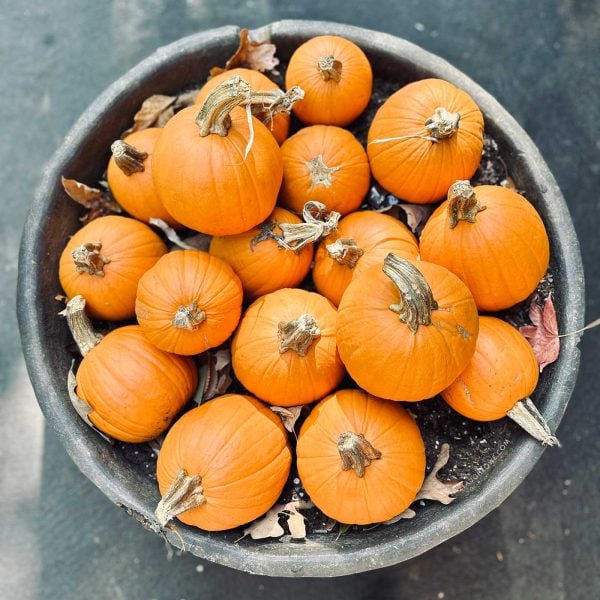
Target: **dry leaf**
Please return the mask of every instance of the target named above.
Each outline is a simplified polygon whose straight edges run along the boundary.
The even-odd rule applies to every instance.
[[[234,54],[226,63],[224,68],[214,67],[210,70],[210,76],[213,77],[225,71],[236,68],[243,67],[253,69],[262,72],[271,70],[280,63],[279,59],[275,57],[276,46],[267,40],[260,41],[253,39],[248,29],[242,29],[240,32],[240,43],[238,48]]]
[[[426,477],[422,487],[415,497],[414,501],[425,499],[437,501],[443,504],[449,504],[456,499],[452,496],[464,489],[464,485],[462,481],[442,481],[438,479],[437,474],[448,462],[450,454],[450,446],[445,442],[442,446],[436,462],[428,476]]]
[[[274,412],[279,415],[281,419],[286,430],[293,434],[297,437],[294,427],[301,413],[303,407],[301,406],[284,407],[276,406],[270,406],[270,409]]]
[[[85,224],[99,217],[114,213],[121,213],[122,209],[106,190],[102,190],[97,188],[93,188],[75,180],[61,177],[61,180],[64,190],[70,198],[87,209],[89,210],[80,220]]]
[[[139,111],[135,114],[133,125],[120,136],[123,137],[131,133],[155,126],[162,127],[173,115],[175,111],[173,105],[178,97],[174,96],[169,96],[158,94],[151,96],[144,101]]]
[[[183,239],[184,244],[198,250],[204,251],[208,251],[212,237],[212,236],[206,234],[200,233],[196,233]]]
[[[239,541],[248,535],[255,540],[268,538],[270,537],[277,538],[281,536],[285,533],[279,522],[280,516],[287,516],[287,523],[292,539],[304,539],[306,536],[305,517],[298,511],[301,509],[307,509],[315,506],[309,501],[295,500],[285,504],[278,504],[268,511],[265,516],[254,521],[248,528],[244,529],[244,535],[236,541]]]
[[[194,400],[198,405],[217,396],[224,394],[232,383],[231,368],[231,355],[228,347],[224,346],[217,349],[213,349],[202,354],[200,358],[202,362],[199,373],[199,382],[197,391]]]
[[[560,341],[558,335],[558,330],[557,319],[551,295],[549,295],[544,304],[543,308],[538,304],[535,297],[531,304],[529,312],[529,319],[533,325],[521,326],[519,329],[520,333],[527,339],[532,347],[540,368],[541,373],[545,366],[553,362],[558,358],[560,347]]]
[[[416,516],[416,512],[410,508],[408,508],[400,514],[382,523],[384,525],[390,525],[395,523],[403,519],[411,519]]]
[[[420,205],[401,203],[397,206],[402,209],[406,214],[408,227],[415,233],[420,233],[427,220],[435,209],[435,205]]]
[[[161,219],[157,218],[149,218],[149,224],[154,226],[160,229],[164,233],[168,240],[172,242],[176,246],[180,248],[188,250],[190,249],[194,249],[194,247],[182,241],[176,231],[171,227],[167,223]]]

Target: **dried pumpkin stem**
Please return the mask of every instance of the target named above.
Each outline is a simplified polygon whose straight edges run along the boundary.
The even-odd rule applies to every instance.
[[[333,243],[326,245],[327,255],[341,265],[344,265],[351,269],[355,267],[360,258],[364,254],[364,250],[358,246],[356,241],[352,239],[342,239],[340,238]]]
[[[280,322],[278,325],[278,336],[279,352],[282,354],[290,350],[294,350],[299,356],[304,357],[314,340],[320,337],[321,333],[315,317],[309,314],[305,314],[289,322]]]
[[[172,324],[175,328],[184,329],[191,331],[198,327],[206,318],[206,313],[202,309],[198,308],[196,301],[192,301],[188,306],[182,305],[179,306],[173,319]]]
[[[447,195],[447,213],[451,230],[456,227],[459,221],[463,220],[472,223],[476,223],[476,215],[480,212],[486,209],[486,206],[479,203],[473,188],[468,180],[458,180],[450,186]]]
[[[324,81],[328,81],[332,80],[337,83],[341,80],[342,67],[342,63],[332,55],[327,55],[329,56],[320,57],[317,62],[317,67],[320,74]]]
[[[202,506],[207,501],[203,493],[204,491],[201,485],[201,477],[198,475],[188,476],[185,470],[181,469],[177,474],[175,479],[165,494],[160,501],[155,511],[155,515],[159,521],[160,525],[164,527],[172,518],[186,511]]]
[[[144,171],[144,160],[148,157],[148,153],[137,149],[133,146],[121,140],[116,140],[111,146],[111,152],[116,164],[125,175],[130,176],[135,173]]]
[[[407,325],[414,334],[418,329],[419,325],[431,325],[431,312],[438,309],[438,305],[434,298],[430,287],[425,278],[418,269],[408,261],[390,252],[384,260],[383,272],[390,278],[397,288],[400,295],[400,302],[390,305],[389,309],[398,314],[401,321]]]
[[[266,91],[253,91],[250,85],[239,76],[234,76],[219,85],[208,95],[197,116],[196,122],[199,127],[201,136],[205,137],[210,134],[217,134],[221,136],[226,136],[231,125],[230,111],[237,106],[250,106],[250,110],[254,114],[268,113],[271,119],[274,114],[282,112],[289,113],[294,103],[304,97],[304,91],[295,85],[286,92],[278,89]]]
[[[337,441],[337,445],[338,451],[342,460],[342,469],[345,470],[353,469],[358,477],[364,477],[366,468],[370,465],[373,460],[381,459],[382,455],[380,451],[376,450],[368,440],[363,435],[349,431],[339,434]]]
[[[85,243],[73,250],[71,254],[76,268],[76,273],[86,273],[97,276],[103,277],[105,274],[103,269],[106,264],[110,263],[110,259],[100,253],[103,244],[99,241]]]
[[[319,185],[329,188],[333,183],[333,174],[341,168],[340,166],[329,167],[324,163],[322,154],[321,154],[305,162],[309,170],[311,179],[311,189]]]
[[[560,446],[560,442],[551,432],[547,423],[529,397],[519,401],[507,412],[507,416],[513,420],[528,433],[544,445],[551,446]]]
[[[103,336],[95,332],[90,320],[85,311],[86,300],[82,295],[76,295],[67,304],[65,309],[60,314],[66,317],[68,326],[81,355],[85,356],[101,341]]]
[[[439,107],[435,109],[433,116],[426,120],[425,125],[431,136],[437,140],[451,138],[458,129],[461,116],[459,113],[451,113],[443,107]]]

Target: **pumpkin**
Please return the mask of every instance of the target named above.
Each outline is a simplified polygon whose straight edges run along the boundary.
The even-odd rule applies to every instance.
[[[298,213],[302,213],[305,202],[309,199],[323,203],[330,211],[334,210],[343,215],[358,209],[369,188],[370,182],[370,171],[366,153],[361,145],[349,131],[335,126],[315,125],[302,129],[285,141],[281,148],[283,160],[283,181],[280,196],[280,204]]]
[[[448,82],[438,79],[425,79],[408,84],[390,96],[376,113],[369,129],[367,151],[373,176],[384,188],[399,197],[414,203],[427,203],[436,201],[444,197],[450,185],[457,179],[469,179],[475,172],[480,161],[483,147],[483,118],[480,110],[468,94]]]
[[[368,59],[364,53],[356,44],[342,37],[326,35],[312,38],[297,48],[291,56],[286,73],[286,87],[299,86],[305,91],[305,98],[293,107],[295,115],[303,122],[309,124],[320,124],[344,126],[356,119],[365,109],[371,97],[373,81],[372,70]]]
[[[480,311],[497,311],[511,306],[525,299],[534,291],[549,266],[549,240],[542,220],[532,205],[519,194],[505,187],[488,185],[472,187],[468,181],[457,181],[450,187],[447,200],[438,207],[427,222],[422,232],[420,244],[422,259],[445,266],[461,278],[470,289]]]
[[[313,280],[317,291],[329,299],[337,306],[341,299],[342,295],[352,279],[373,265],[381,264],[388,253],[393,252],[405,258],[416,259],[419,253],[418,245],[414,236],[404,224],[391,216],[371,211],[361,211],[345,216],[339,223],[337,230],[319,244],[315,256],[315,262],[313,270]]]
[[[352,280],[344,293],[338,309],[337,332],[337,344],[344,365],[357,384],[373,395],[392,400],[417,401],[432,397],[447,387],[464,369],[473,355],[478,329],[478,316],[474,300],[465,284],[447,269],[431,263],[410,261],[390,253],[384,260],[383,269],[378,265],[371,267]]]
[[[264,221],[273,210],[282,179],[282,161],[278,145],[267,127],[250,115],[240,111],[236,114],[228,115],[233,107],[259,105],[262,111],[267,104],[273,112],[283,105],[289,107],[291,95],[296,94],[297,90],[290,90],[287,96],[279,91],[253,93],[249,85],[240,78],[234,76],[218,86],[208,97],[200,110],[196,107],[184,108],[168,121],[156,145],[153,158],[153,180],[157,194],[169,213],[185,226],[209,235],[231,235],[244,232]]]
[[[112,155],[109,161],[106,174],[109,187],[112,194],[117,201],[130,215],[142,221],[147,222],[152,218],[160,219],[173,227],[178,227],[179,223],[168,213],[156,195],[152,178],[152,157],[156,142],[162,131],[161,128],[153,127],[134,132],[122,140],[115,141],[111,146]]]
[[[243,386],[260,399],[273,405],[284,406],[294,406],[306,404],[322,398],[339,384],[344,374],[344,368],[337,352],[335,338],[336,310],[328,300],[318,294],[300,289],[282,289],[263,296],[254,302],[243,315],[231,346],[233,370]]]
[[[194,103],[201,106],[208,96],[217,86],[233,76],[238,75],[248,83],[253,90],[270,91],[280,89],[275,83],[262,73],[253,69],[241,68],[234,68],[219,74],[209,79],[200,90]],[[272,116],[268,110],[256,115],[268,128],[279,144],[282,144],[288,135],[290,123],[290,115],[287,113],[278,113]],[[242,110],[235,108],[236,113]]]
[[[197,354],[221,344],[232,334],[240,319],[243,294],[241,282],[227,263],[219,258],[198,250],[178,250],[163,256],[139,281],[135,309],[138,322],[150,341],[163,350],[185,355]]]
[[[120,216],[104,216],[91,221],[73,235],[62,252],[59,263],[59,277],[62,288],[69,298],[81,294],[87,299],[88,315],[95,318],[119,321],[133,317],[135,313],[135,297],[139,278],[167,252],[167,248],[156,233],[146,225],[134,219]]]
[[[103,337],[94,332],[85,313],[85,298],[76,295],[67,305],[66,316],[73,335],[83,357],[76,374],[76,393],[90,409],[87,418],[97,429],[111,437],[124,442],[139,443],[151,440],[165,431],[192,395],[197,385],[197,369],[191,359],[162,351],[151,343],[138,325],[130,325],[113,330]]]
[[[361,390],[343,389],[329,396],[315,406],[300,430],[297,446],[297,466],[302,485],[314,504],[329,517],[343,523],[364,525],[388,520],[402,513],[414,500],[424,481],[426,463],[424,444],[418,427],[401,405],[372,396]]]
[[[481,316],[479,322],[479,333],[474,354],[466,368],[452,384],[441,393],[442,397],[454,410],[471,419],[479,421],[492,421],[508,416],[512,418],[534,437],[547,445],[558,445],[558,440],[550,434],[549,428],[529,398],[536,387],[539,375],[539,367],[531,346],[518,330],[499,318],[488,316]]]
[[[281,493],[290,471],[291,453],[286,433],[279,417],[257,400],[249,396],[228,394],[209,401],[183,415],[169,431],[161,448],[157,464],[157,477],[162,499],[156,510],[156,516],[163,527],[174,515],[182,522],[208,531],[227,530],[249,522],[269,510]]]
[[[299,252],[283,248],[275,237],[281,236],[280,224],[298,224],[302,222],[297,216],[277,206],[266,222],[248,232],[232,236],[216,236],[211,239],[209,253],[228,262],[240,279],[246,297],[252,299],[282,288],[298,286],[309,272],[313,256],[313,244],[305,245]]]

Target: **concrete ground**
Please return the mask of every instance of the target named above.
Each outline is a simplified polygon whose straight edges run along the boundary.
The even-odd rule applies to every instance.
[[[305,18],[342,21],[402,36],[449,60],[490,91],[514,115],[538,145],[566,196],[581,244],[587,282],[587,321],[600,316],[600,247],[598,243],[600,151],[599,71],[600,5],[596,0],[507,0],[503,2],[388,0],[375,3],[307,1],[118,0],[93,2],[27,0],[1,3],[0,32],[2,143],[0,147],[1,215],[0,318],[0,597],[8,599],[78,599],[305,598],[385,598],[519,600],[590,599],[600,597],[599,454],[599,381],[600,331],[590,331],[581,341],[582,361],[577,387],[558,433],[564,448],[548,450],[518,490],[499,508],[470,529],[424,555],[397,566],[337,580],[280,580],[248,575],[186,555],[172,554],[159,537],[146,531],[109,502],[74,466],[41,416],[24,367],[14,311],[18,245],[23,223],[43,166],[80,113],[108,84],[159,46],[196,31],[231,23],[252,27],[283,18]]]

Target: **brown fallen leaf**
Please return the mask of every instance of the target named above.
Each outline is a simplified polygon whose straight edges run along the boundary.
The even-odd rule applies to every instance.
[[[408,508],[398,515],[382,523],[384,525],[390,525],[395,523],[403,519],[411,519],[416,516],[416,512],[410,508]]]
[[[177,247],[183,249],[190,250],[195,248],[193,246],[181,240],[175,229],[168,225],[164,220],[157,218],[150,218],[148,222],[151,225],[156,227],[162,231],[169,241],[173,243]]]
[[[550,294],[544,303],[543,307],[539,305],[536,298],[533,299],[529,311],[529,318],[532,324],[519,327],[520,332],[529,342],[532,347],[540,368],[540,373],[549,364],[555,361],[558,357],[560,349],[560,343],[558,332],[557,318],[551,295]]]
[[[121,213],[122,209],[112,197],[108,191],[97,188],[93,188],[74,179],[69,179],[61,177],[62,186],[67,195],[76,202],[89,211],[79,220],[85,224],[99,217],[114,213]]]
[[[134,116],[133,125],[120,136],[124,137],[129,134],[138,131],[154,126],[162,127],[175,113],[173,106],[176,100],[176,96],[170,96],[159,94],[155,94],[145,100],[138,111]]]
[[[268,40],[259,40],[253,39],[249,30],[244,28],[240,32],[240,41],[239,46],[234,54],[226,63],[224,68],[218,67],[213,67],[210,71],[210,76],[213,77],[225,71],[240,67],[250,68],[261,72],[270,71],[280,63],[279,59],[275,57],[276,46]]]
[[[412,231],[414,233],[420,233],[427,220],[436,208],[434,205],[419,205],[404,203],[396,205],[405,212],[408,226]]]
[[[437,460],[431,471],[425,480],[420,490],[413,501],[422,500],[432,500],[437,501],[443,504],[449,504],[455,500],[454,495],[464,489],[464,485],[462,481],[441,481],[437,476],[438,472],[447,464],[450,454],[450,448],[448,443],[444,443],[441,447]]]
[[[224,394],[232,383],[231,368],[231,355],[228,347],[224,346],[204,352],[200,357],[202,363],[199,372],[199,382],[197,391],[194,397],[194,403],[200,404],[217,396]]]
[[[298,511],[301,509],[307,509],[314,506],[312,502],[300,500],[294,500],[285,504],[277,504],[267,512],[265,516],[256,520],[248,527],[244,531],[244,535],[235,542],[237,542],[249,535],[253,540],[263,539],[271,537],[276,538],[282,536],[285,532],[279,521],[280,516],[286,516],[289,529],[292,539],[304,539],[306,536],[305,517]]]
[[[303,407],[301,406],[284,407],[276,406],[270,406],[270,409],[274,412],[279,415],[281,419],[286,430],[295,435],[297,440],[297,435],[295,429],[295,425],[301,413]]]

